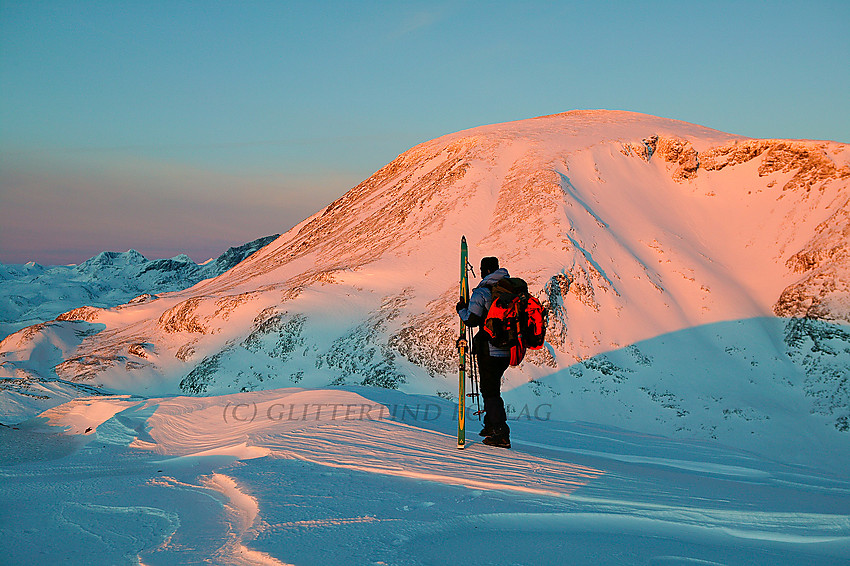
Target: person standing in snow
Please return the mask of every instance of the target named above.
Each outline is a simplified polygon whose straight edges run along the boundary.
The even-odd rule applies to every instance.
[[[488,334],[483,330],[483,325],[493,300],[491,289],[498,281],[509,276],[507,269],[499,267],[499,260],[495,257],[485,257],[481,260],[480,269],[482,280],[472,292],[468,305],[461,300],[457,305],[457,312],[462,321],[469,327],[481,327],[473,339],[472,351],[476,355],[480,381],[480,390],[484,405],[484,427],[479,434],[484,437],[483,443],[492,446],[510,448],[510,430],[507,424],[505,406],[500,393],[503,374],[509,366],[509,350],[496,347],[490,343]]]

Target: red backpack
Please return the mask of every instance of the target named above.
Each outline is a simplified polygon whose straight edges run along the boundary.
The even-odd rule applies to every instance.
[[[541,349],[544,343],[547,313],[539,301],[528,293],[527,283],[521,278],[503,278],[496,283],[491,290],[493,301],[484,321],[484,328],[490,337],[490,342],[497,347],[510,350],[510,366],[517,366],[523,359],[527,349]]]

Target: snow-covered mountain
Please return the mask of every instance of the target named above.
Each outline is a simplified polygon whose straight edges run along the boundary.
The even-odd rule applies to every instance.
[[[451,398],[455,388],[455,309],[459,237],[466,234],[474,264],[484,255],[497,255],[513,275],[523,277],[549,307],[548,344],[506,375],[507,398],[522,419],[524,407],[548,405],[559,420],[582,420],[647,432],[719,440],[754,452],[783,445],[789,461],[802,461],[832,452],[831,462],[847,462],[850,349],[850,262],[847,242],[850,207],[850,153],[846,144],[822,141],[749,139],[677,121],[627,112],[580,111],[463,131],[425,143],[406,152],[352,190],[224,274],[186,289],[107,309],[84,306],[12,335],[0,343],[5,414],[22,418],[73,395],[69,388],[83,386],[140,395],[215,394],[290,386],[374,385]]]
[[[144,294],[150,295],[184,289],[206,279],[220,275],[265,245],[277,238],[278,234],[261,238],[237,247],[232,247],[219,257],[198,265],[183,253],[171,259],[149,260],[135,250],[124,252],[103,252],[78,265],[64,266],[42,266],[34,262],[21,265],[0,265],[0,339],[22,328],[50,320],[62,313],[85,305],[107,308],[126,303]]]

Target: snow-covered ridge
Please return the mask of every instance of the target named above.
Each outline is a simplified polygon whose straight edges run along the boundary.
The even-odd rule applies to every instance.
[[[450,398],[455,388],[455,362],[457,247],[462,233],[469,240],[473,262],[486,255],[497,255],[513,275],[523,277],[550,308],[547,347],[507,374],[508,400],[521,407],[527,400],[549,401],[566,419],[587,420],[662,434],[716,439],[755,451],[777,438],[805,452],[845,446],[850,392],[841,377],[850,365],[846,241],[850,152],[844,143],[798,140],[753,140],[686,123],[627,112],[585,111],[482,127],[445,136],[412,148],[341,197],[223,275],[186,290],[116,308],[71,312],[61,320],[8,337],[0,347],[1,374],[11,379],[65,379],[118,392],[216,394],[288,386],[375,385]]]
[[[233,247],[219,257],[197,265],[184,253],[169,259],[149,260],[134,249],[123,252],[104,251],[76,266],[42,266],[34,262],[23,265],[0,265],[0,339],[23,327],[53,319],[61,314],[84,306],[106,308],[126,303],[143,294],[151,295],[185,289],[205,279],[220,275],[277,237],[277,235],[261,238],[237,247]]]

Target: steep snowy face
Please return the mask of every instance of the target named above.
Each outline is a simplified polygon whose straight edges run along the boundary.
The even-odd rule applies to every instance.
[[[0,347],[6,375],[51,375],[127,391],[213,393],[292,385],[365,384],[447,396],[454,390],[458,243],[465,234],[474,265],[482,256],[497,255],[513,276],[521,276],[549,308],[548,347],[531,355],[521,369],[508,371],[507,389],[555,398],[569,388],[601,395],[624,395],[628,374],[631,391],[667,410],[677,406],[658,385],[639,381],[633,376],[657,372],[663,353],[647,356],[636,345],[676,333],[694,354],[691,365],[703,365],[730,351],[712,331],[693,331],[721,323],[802,316],[839,324],[830,335],[841,343],[848,314],[848,228],[850,157],[847,145],[830,142],[748,139],[677,121],[626,112],[582,111],[472,129],[433,140],[409,150],[341,197],[223,275],[185,290],[114,308],[73,311],[38,331],[12,335]],[[742,340],[759,344],[758,352],[769,352],[773,361],[737,360],[734,372],[773,374],[779,368],[803,379],[784,350],[789,336],[772,324],[756,324]],[[68,324],[87,334],[58,358],[40,366],[31,352]],[[624,350],[634,367],[613,363],[605,354]],[[805,343],[824,328],[791,331]],[[833,399],[844,399],[846,388],[836,384]]]

